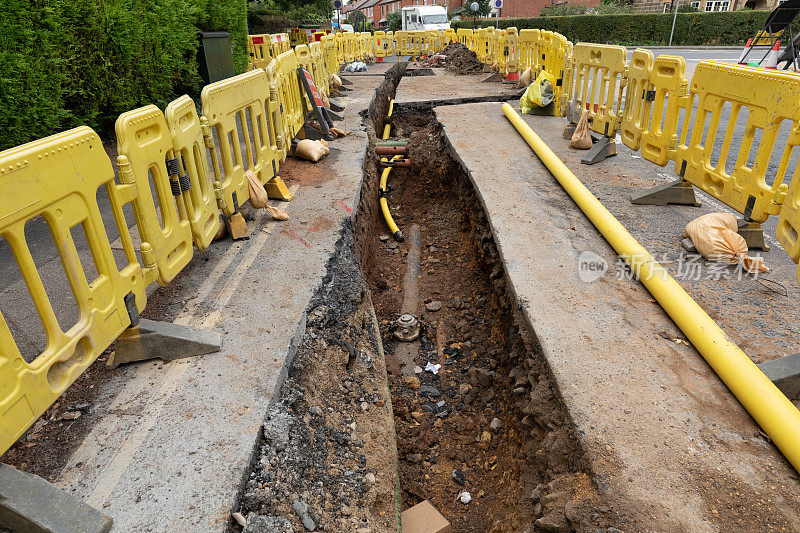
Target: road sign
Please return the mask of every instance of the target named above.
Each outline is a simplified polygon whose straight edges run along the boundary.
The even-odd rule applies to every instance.
[[[333,8],[337,10],[343,9],[342,8],[342,0],[333,0]]]
[[[494,7],[498,9],[502,8],[502,0],[494,0]]]

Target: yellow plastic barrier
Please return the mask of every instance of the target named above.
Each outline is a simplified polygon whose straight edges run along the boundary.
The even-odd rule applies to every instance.
[[[683,57],[662,55],[655,59],[650,76],[648,91],[644,95],[645,100],[649,100],[645,109],[650,120],[645,120],[641,138],[641,153],[644,158],[660,166],[664,166],[671,160],[675,160],[679,109],[679,103],[685,99],[687,92],[687,81],[685,77],[685,61]],[[662,116],[664,119],[662,127]]]
[[[418,58],[423,55],[423,51],[425,47],[425,39],[428,32],[422,31],[410,31],[410,47],[412,59]]]
[[[496,51],[494,54],[494,63],[497,70],[500,74],[505,74],[506,70],[507,52],[507,35],[506,31],[499,31],[498,35]]]
[[[345,50],[344,58],[347,63],[355,62],[357,51],[357,40],[358,38],[356,34],[350,32],[346,32],[343,37],[345,46],[344,50]]]
[[[205,250],[211,243],[219,228],[218,208],[214,192],[212,175],[209,169],[205,143],[206,138],[213,140],[209,125],[198,116],[194,101],[188,96],[184,96],[169,103],[165,111],[165,117],[172,139],[172,146],[168,150],[167,156],[176,158],[180,173],[179,183],[182,191],[178,201],[179,206],[183,206],[185,217],[190,222],[194,244],[200,250]],[[186,192],[186,179],[190,189]]]
[[[569,41],[565,41],[563,80],[560,89],[561,94],[560,99],[560,107],[558,114],[565,115],[568,107],[568,103],[572,100],[574,87],[573,78],[574,70],[572,67],[573,47],[573,43]]]
[[[642,133],[649,120],[651,107],[651,101],[647,98],[650,87],[650,76],[653,69],[654,59],[652,52],[644,49],[636,49],[632,55],[628,70],[625,103],[620,133],[623,144],[636,151],[640,150]]]
[[[374,41],[370,32],[361,32],[359,40],[360,52],[360,56],[362,60],[371,60],[374,56]]]
[[[315,41],[309,45],[311,56],[314,81],[320,91],[325,93],[326,95],[330,95],[329,80],[324,58],[323,46],[321,41]]]
[[[390,31],[385,33],[385,41],[386,45],[385,52],[386,57],[390,57],[395,55],[397,50],[396,44],[395,37],[393,32]]]
[[[301,95],[299,81],[297,77],[297,60],[294,51],[289,51],[277,57],[277,70],[279,81],[279,98],[283,108],[282,119],[285,133],[284,137],[288,146],[292,139],[296,138],[301,131],[305,121],[303,101]]]
[[[272,50],[271,35],[248,35],[249,62],[250,68],[264,68],[272,58]]]
[[[531,79],[536,79],[541,70],[541,56],[539,39],[540,29],[523,29],[519,31],[519,69],[524,72],[527,68],[531,68]]]
[[[626,49],[620,46],[579,43],[574,48],[572,56],[572,64],[574,79],[573,105],[580,105],[580,109],[588,110],[589,126],[592,130],[610,137],[614,137],[621,123],[622,117],[622,96],[626,81],[627,57]]]
[[[400,60],[403,57],[407,57],[412,56],[413,53],[411,41],[411,36],[410,32],[406,31],[396,31],[394,35],[395,35],[396,47],[396,54]]]
[[[0,201],[0,235],[9,245],[46,334],[47,342],[45,349],[29,363],[24,358],[4,318],[0,313],[0,454],[4,453],[63,392],[131,323],[128,307],[137,313],[143,311],[146,301],[144,281],[121,208],[135,199],[137,192],[134,184],[115,181],[112,165],[97,134],[85,126],[0,152],[0,175],[4,188]],[[78,310],[78,321],[65,331],[59,324],[25,237],[25,223],[36,216],[43,217],[51,233]],[[102,185],[106,188],[125,253],[127,263],[122,270],[118,269],[96,200],[97,191]],[[84,231],[97,278],[89,280],[72,238],[72,231]]]
[[[271,57],[274,58],[278,56],[279,54],[287,52],[291,49],[291,42],[288,35],[285,33],[278,34],[271,34]]]
[[[797,131],[800,115],[796,97],[800,92],[800,76],[793,73],[749,67],[704,59],[697,66],[691,81],[689,97],[682,102],[687,118],[691,115],[693,99],[698,97],[698,106],[690,139],[688,135],[689,119],[684,120],[676,157],[676,169],[683,178],[740,213],[749,212],[750,220],[762,223],[770,215],[777,215],[789,188],[781,181],[791,156],[791,145],[784,150],[776,179],[771,187],[766,181],[766,173],[782,120],[790,120]],[[747,107],[749,111],[744,137],[741,141],[734,168],[728,173],[726,163],[733,138],[736,119],[732,118],[725,129],[721,152],[717,164],[711,165],[712,152],[725,102],[731,104],[731,117],[737,117],[742,107]],[[751,148],[757,128],[763,131],[759,144]],[[756,154],[752,166],[748,162],[751,152]],[[708,120],[708,134],[704,139],[704,126]]]
[[[779,242],[791,259],[796,263],[800,262],[800,173],[797,166],[794,170],[785,200],[781,206],[776,232],[776,236]],[[791,137],[789,141],[794,147],[800,144],[800,140],[796,129],[791,132]],[[800,280],[800,266],[795,273],[799,282]]]
[[[375,58],[377,62],[382,62],[386,55],[386,33],[383,31],[375,31],[373,36],[374,42],[374,48]]]
[[[459,28],[456,32],[457,37],[459,42],[464,45],[471,49],[472,49],[473,33],[473,29]]]
[[[519,79],[520,61],[519,38],[516,27],[510,27],[506,29],[506,45],[504,50],[504,54],[506,58],[505,70],[507,75],[506,78],[509,81],[516,81]]]
[[[261,184],[266,184],[275,176],[274,163],[276,156],[269,142],[265,100],[269,98],[267,77],[264,69],[243,74],[208,85],[201,92],[203,112],[215,134],[221,163],[212,157],[215,179],[220,183],[227,210],[234,209],[236,204],[243,205],[249,198],[249,188],[245,170],[253,170]],[[242,152],[242,144],[245,148],[244,158]]]
[[[340,65],[338,57],[336,39],[335,35],[331,34],[323,37],[322,43],[325,66],[325,70],[328,76],[328,86],[330,89],[330,83],[332,75],[338,73]]]
[[[273,60],[267,67],[265,71],[269,88],[269,97],[267,109],[269,116],[269,129],[275,154],[276,167],[287,158],[287,134],[284,126],[283,111],[284,107],[281,98],[281,94],[280,87],[281,83],[278,71],[278,64],[277,60]]]
[[[339,32],[335,34],[335,40],[337,48],[337,61],[339,65],[343,64],[345,61],[345,54],[346,46],[345,33]]]
[[[443,38],[443,48],[453,43],[458,41],[457,35],[454,29],[449,28],[444,31]]]
[[[572,88],[564,86],[565,74],[565,66],[568,58],[570,45],[564,36],[554,32],[548,31],[540,31],[539,39],[541,55],[541,69],[552,75],[556,80],[556,85],[554,88],[554,94],[555,116],[563,116],[566,112],[566,105]]]
[[[159,108],[153,104],[121,114],[115,124],[118,154],[117,162],[121,181],[125,183],[134,183],[137,190],[137,196],[132,203],[137,226],[141,241],[140,250],[142,262],[142,270],[146,284],[156,281],[162,286],[168,284],[191,260],[193,253],[191,228],[188,219],[178,213],[166,160],[173,147],[172,137],[163,114]],[[255,70],[249,72],[255,75],[263,71]],[[157,199],[158,205],[153,202],[153,193]]]

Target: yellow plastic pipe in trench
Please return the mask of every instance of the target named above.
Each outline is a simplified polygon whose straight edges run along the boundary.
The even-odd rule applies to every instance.
[[[726,385],[794,467],[800,473],[800,412],[791,402],[764,374],[736,344],[732,342],[715,322],[579,180],[508,103],[501,105],[504,114],[596,228],[623,259]]]
[[[385,167],[382,172],[379,185],[379,202],[381,210],[387,225],[392,233],[394,238],[401,243],[404,239],[403,234],[394,221],[389,208],[387,200],[385,196],[387,187],[387,181],[392,167]],[[382,137],[384,140],[390,138],[391,128],[391,118],[393,113],[394,99],[391,99],[387,116],[387,123],[385,124]],[[390,161],[385,156],[381,161]],[[392,159],[393,161],[400,156],[395,156]]]

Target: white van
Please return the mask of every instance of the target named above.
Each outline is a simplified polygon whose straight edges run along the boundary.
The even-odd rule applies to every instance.
[[[447,17],[447,12],[445,8],[441,6],[426,6],[411,6],[402,8],[401,12],[402,24],[402,30],[406,31],[425,30],[445,30],[450,28],[450,24]]]

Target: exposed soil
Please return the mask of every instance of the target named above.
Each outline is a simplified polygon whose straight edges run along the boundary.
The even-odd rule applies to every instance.
[[[372,293],[384,343],[395,417],[403,509],[427,499],[452,523],[454,531],[566,531],[608,526],[616,521],[611,510],[600,503],[596,488],[584,469],[581,452],[568,419],[527,328],[520,328],[506,293],[505,274],[483,211],[463,170],[451,159],[432,114],[395,107],[392,134],[409,138],[410,169],[394,169],[389,178],[389,204],[398,226],[405,231],[413,224],[420,225],[422,249],[418,285],[422,332],[414,376],[402,375],[401,366],[392,354],[401,346],[391,333],[402,303],[409,242],[393,242],[378,211],[370,204],[376,204],[375,169],[367,169],[356,233],[359,256]],[[423,370],[428,364],[441,365],[437,374]],[[473,500],[466,505],[459,499],[466,491]]]
[[[481,72],[483,68],[483,64],[478,60],[475,52],[470,50],[464,45],[460,43],[452,43],[444,49],[433,56],[429,56],[427,60],[420,62],[421,66],[436,67],[444,67],[453,72],[460,75]]]

